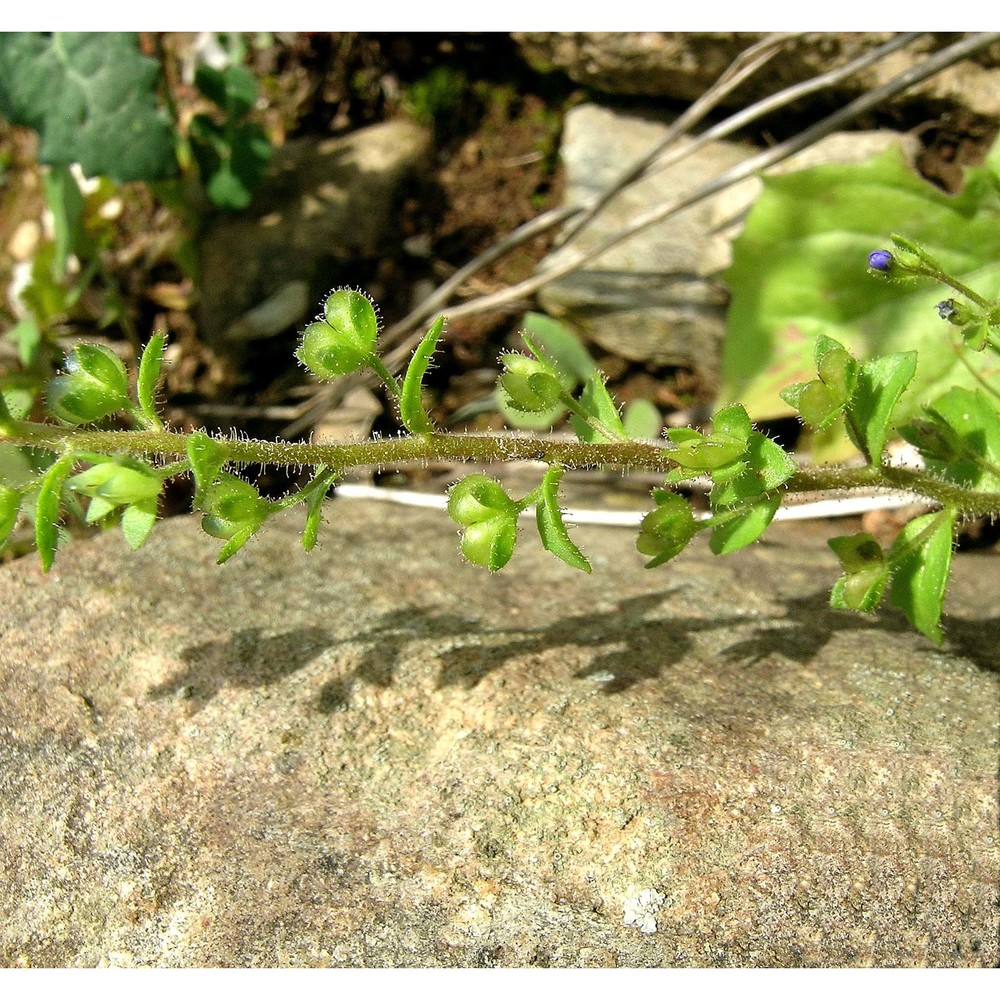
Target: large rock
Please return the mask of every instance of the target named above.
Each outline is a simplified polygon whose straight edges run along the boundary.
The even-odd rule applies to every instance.
[[[569,570],[525,535],[509,569],[494,577],[459,562],[454,531],[440,514],[337,501],[320,551],[303,555],[291,514],[221,569],[192,518],[171,520],[136,554],[115,535],[68,545],[48,578],[28,559],[0,571],[0,872],[0,962],[5,965],[720,966],[994,966],[1000,959],[998,772],[1000,565],[994,555],[959,556],[946,646],[935,650],[892,612],[867,619],[829,610],[826,597],[835,563],[816,531],[799,526],[724,561],[698,546],[662,571],[645,572],[627,531],[579,527],[574,534],[596,565],[591,577]]]
[[[662,97],[693,102],[715,82],[738,55],[765,37],[763,32],[589,32],[570,33],[526,32],[514,34],[524,56],[537,70],[562,70],[576,83],[604,93]],[[820,32],[804,34],[788,42],[783,50],[724,101],[725,105],[738,107],[838,67],[887,42],[894,33],[878,32]],[[932,104],[952,110],[960,108],[986,119],[1000,117],[1000,45],[995,44],[900,94],[893,102],[897,105]],[[908,46],[812,98],[826,114],[831,97],[840,104],[878,87],[960,37],[949,33],[926,33]]]
[[[581,336],[611,353],[636,362],[660,366],[679,365],[696,370],[709,387],[717,380],[728,298],[721,274],[731,261],[731,243],[742,227],[744,217],[762,189],[759,179],[751,177],[633,236],[540,291],[539,300],[546,312],[568,323]],[[627,113],[591,103],[574,108],[567,114],[560,153],[566,168],[565,204],[587,205],[662,139],[671,119],[661,112]],[[541,262],[542,271],[561,265],[568,255],[589,251],[623,231],[630,222],[712,180],[748,157],[752,151],[735,142],[719,141],[708,144],[673,165],[654,172],[621,192],[571,241]],[[772,168],[772,173],[782,173],[826,163],[857,163],[900,144],[909,156],[915,155],[917,140],[888,131],[833,134]],[[685,149],[692,141],[682,137],[677,146]]]

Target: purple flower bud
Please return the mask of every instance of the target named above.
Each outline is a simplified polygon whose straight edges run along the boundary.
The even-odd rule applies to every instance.
[[[877,250],[872,252],[868,256],[868,264],[871,269],[887,273],[890,271],[894,262],[893,255],[888,250]]]

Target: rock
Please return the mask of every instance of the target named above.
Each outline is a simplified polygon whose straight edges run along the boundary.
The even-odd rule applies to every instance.
[[[696,100],[716,81],[739,54],[765,37],[763,32],[588,32],[570,33],[524,32],[513,35],[526,59],[539,71],[562,70],[576,83],[603,93],[663,97],[686,101]],[[788,42],[786,48],[730,95],[723,105],[738,108],[793,84],[838,67],[887,42],[894,34],[885,32],[810,32]],[[893,102],[897,107],[934,104],[950,110],[963,109],[987,120],[1000,116],[1000,86],[995,69],[1000,62],[1000,45],[995,44],[900,94]],[[832,98],[839,105],[878,87],[960,37],[949,33],[925,33],[912,43],[812,99],[825,114]]]
[[[421,167],[429,150],[429,133],[407,120],[396,120],[361,129],[339,139],[295,139],[278,149],[248,211],[215,215],[200,242],[203,291],[200,328],[209,343],[224,353],[233,351],[240,338],[232,327],[250,311],[295,282],[307,282],[314,305],[336,280],[337,263],[382,252],[397,238],[393,226],[395,204],[403,181]]]
[[[760,181],[752,177],[635,235],[576,271],[544,287],[538,295],[543,308],[610,353],[636,362],[691,367],[708,386],[716,382],[728,297],[721,275],[731,260],[731,243],[742,227],[743,218],[761,190]],[[566,169],[565,204],[587,204],[659,141],[670,124],[667,116],[651,112],[641,115],[590,104],[577,106],[567,114],[561,152]],[[744,145],[723,141],[710,143],[693,154],[627,188],[566,246],[542,261],[542,272],[562,262],[566,254],[587,251],[620,232],[631,220],[704,184],[745,159],[750,153]],[[780,173],[826,163],[861,162],[897,143],[912,157],[916,154],[917,140],[888,131],[834,134],[776,166],[771,173]],[[681,139],[678,146],[686,148],[692,140]]]
[[[542,552],[526,530],[509,568],[495,577],[459,562],[456,533],[439,513],[334,501],[318,552],[301,552],[298,515],[273,524],[223,568],[191,517],[169,520],[137,554],[114,533],[66,546],[48,578],[28,559],[0,568],[0,871],[0,961],[5,966],[994,966],[999,960],[997,756],[1000,703],[1000,566],[995,555],[958,555],[945,648],[936,650],[892,612],[868,618],[833,612],[826,602],[836,563],[815,527],[781,526],[763,543],[721,561],[697,545],[664,570],[647,573],[627,531],[581,527],[573,533],[596,567],[587,577]]]

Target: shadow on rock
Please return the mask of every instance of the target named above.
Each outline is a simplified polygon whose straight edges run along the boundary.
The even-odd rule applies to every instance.
[[[174,696],[180,691],[199,701],[207,701],[216,695],[223,686],[230,685],[246,688],[270,686],[298,671],[332,644],[330,634],[319,628],[302,628],[272,636],[263,637],[259,628],[237,630],[227,641],[212,641],[185,648],[180,654],[188,667],[184,672],[151,689],[149,695],[159,698]]]

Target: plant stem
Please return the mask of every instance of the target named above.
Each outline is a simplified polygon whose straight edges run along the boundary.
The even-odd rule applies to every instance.
[[[216,438],[231,464],[267,464],[287,466],[324,466],[338,473],[357,467],[393,468],[436,462],[486,464],[515,461],[557,463],[569,470],[602,468],[666,473],[675,468],[668,442],[630,440],[610,443],[591,443],[531,435],[432,433],[348,443],[302,443]],[[1000,493],[984,492],[941,480],[923,471],[903,467],[866,465],[861,467],[823,466],[798,470],[781,488],[786,494],[874,489],[905,491],[959,510],[965,517],[1000,516]],[[61,455],[85,453],[120,454],[165,460],[185,460],[190,435],[167,430],[105,431],[19,421],[8,418],[0,421],[0,441],[48,450]]]

